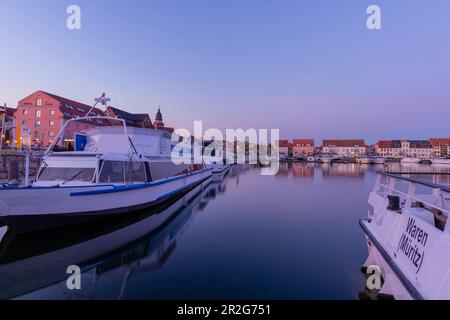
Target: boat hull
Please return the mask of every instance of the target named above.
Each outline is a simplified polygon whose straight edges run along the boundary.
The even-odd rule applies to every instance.
[[[106,187],[87,187],[35,188],[0,191],[0,222],[19,232],[27,232],[86,222],[114,216],[137,214],[140,210],[148,210],[156,207],[190,190],[211,177],[211,170],[204,171],[176,178],[171,180],[118,188]]]

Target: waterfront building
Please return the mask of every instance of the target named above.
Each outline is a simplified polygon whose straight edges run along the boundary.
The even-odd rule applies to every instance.
[[[111,116],[119,118],[125,120],[127,126],[143,128],[152,129],[153,127],[150,117],[148,114],[136,114],[130,113],[120,109],[109,106],[107,109],[108,114]]]
[[[289,155],[289,141],[287,140],[278,140],[279,153],[280,157],[288,157]]]
[[[78,117],[82,117],[86,115],[92,106],[82,103],[40,90],[24,98],[19,101],[15,114],[16,124],[22,131],[27,130],[31,136],[31,143],[43,147],[48,146],[53,140],[67,120]],[[70,126],[64,136],[63,141],[59,141],[58,144],[65,145],[72,142],[75,132],[85,130],[97,126],[102,125],[105,121],[98,119],[94,120],[90,119],[82,122],[77,122]],[[97,115],[104,116],[104,112],[95,107],[89,114],[93,116]],[[19,140],[16,144],[20,144]]]
[[[428,159],[434,157],[434,150],[429,140],[380,140],[376,145],[376,153],[382,156],[389,158],[396,158],[411,157],[423,159]]]
[[[294,157],[300,156],[303,155],[303,156],[310,155],[314,154],[315,148],[314,143],[314,139],[294,139],[292,145],[292,152]]]
[[[429,138],[430,142],[433,148],[433,154],[436,158],[449,156],[450,154],[450,138]]]
[[[379,140],[375,145],[375,153],[376,153],[386,158],[402,158],[402,150],[401,141],[399,140]]]
[[[366,151],[366,145],[363,139],[351,139],[347,140],[323,140],[322,147],[322,153],[328,153],[342,157],[357,157],[365,155]]]
[[[11,142],[15,141],[14,140],[15,118],[14,114],[16,110],[17,109],[8,107],[5,105],[6,106],[0,107],[0,128],[1,140],[2,138],[0,145],[1,147],[11,145]]]

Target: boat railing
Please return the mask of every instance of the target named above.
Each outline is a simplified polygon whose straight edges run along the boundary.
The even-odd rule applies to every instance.
[[[438,184],[421,179],[406,177],[397,174],[393,174],[385,172],[378,172],[373,192],[385,198],[389,196],[398,196],[400,200],[401,209],[411,213],[411,208],[422,208],[432,214],[435,222],[435,227],[438,227],[436,221],[437,219],[441,221],[439,229],[450,233],[450,224],[447,219],[450,215],[450,187]],[[429,191],[419,193],[419,189]],[[407,188],[401,188],[402,186]]]
[[[129,145],[129,151],[131,155],[137,153],[132,141],[128,134],[126,120],[114,117],[106,116],[85,116],[83,117],[79,117],[70,119],[67,121],[65,123],[55,138],[44,153],[44,156],[50,154],[53,150],[55,146],[59,141],[59,139],[64,139],[64,133],[66,129],[72,122],[81,121],[87,121],[96,119],[99,120],[108,120],[121,122],[123,126],[124,132],[125,138],[126,136],[128,147]]]

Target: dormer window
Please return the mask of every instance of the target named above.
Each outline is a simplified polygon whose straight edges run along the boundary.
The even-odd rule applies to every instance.
[[[42,106],[42,99],[40,98],[39,97],[36,101],[36,106],[38,106],[38,107]]]

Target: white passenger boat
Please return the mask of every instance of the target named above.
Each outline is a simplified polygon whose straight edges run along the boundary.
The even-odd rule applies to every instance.
[[[231,168],[229,164],[213,164],[209,167],[212,168],[212,173],[215,174],[219,174],[223,173]]]
[[[19,187],[4,185],[0,190],[0,222],[17,229],[31,230],[44,229],[56,226],[71,224],[113,215],[122,215],[139,210],[152,208],[173,197],[189,190],[212,176],[212,168],[207,168],[203,165],[175,164],[171,158],[171,136],[165,131],[127,127],[125,121],[114,118],[97,116],[68,120],[45,154],[35,181],[31,185]],[[72,122],[81,120],[86,121],[100,120],[121,122],[124,126],[108,126],[89,129],[81,137],[81,146],[79,150],[71,152],[54,152],[53,149],[59,138],[64,137],[64,132]]]
[[[367,218],[360,221],[360,225],[365,232],[369,256],[363,267],[375,266],[379,267],[384,280],[380,293],[391,295],[396,299],[450,299],[450,225],[447,218],[450,212],[450,187],[436,184],[426,181],[385,173],[379,173],[374,188],[369,197],[369,203],[372,209]]]
[[[434,164],[439,164],[450,165],[450,157],[446,157],[442,158],[435,158],[431,160],[431,163]]]
[[[421,161],[421,159],[420,158],[410,157],[405,157],[403,158],[402,158],[400,162],[403,163],[420,163]]]

